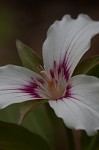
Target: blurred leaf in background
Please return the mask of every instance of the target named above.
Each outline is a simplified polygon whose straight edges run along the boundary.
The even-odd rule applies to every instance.
[[[42,147],[42,150],[50,150],[50,148],[46,141],[38,135],[35,134],[20,126],[13,124],[9,123],[5,123],[0,121],[0,149],[5,150],[34,150],[32,149],[36,150],[40,150]]]
[[[99,77],[99,55],[94,56],[90,57],[78,64],[74,71],[74,74],[73,75],[83,74],[92,75],[98,77]]]
[[[52,124],[45,107],[43,106],[39,106],[39,107],[30,113],[29,114],[22,123],[21,125],[25,127],[31,131],[31,132],[41,136],[46,141],[46,143],[47,141],[50,146],[50,147],[54,147],[54,140],[53,129]],[[0,120],[7,122],[13,123],[17,123],[19,115],[20,108],[22,104],[15,104],[13,105],[7,107],[7,108],[0,110]]]

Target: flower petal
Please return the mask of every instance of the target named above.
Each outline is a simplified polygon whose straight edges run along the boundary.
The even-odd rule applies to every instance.
[[[32,77],[40,78],[38,77],[41,77],[32,71],[26,68],[12,65],[6,65],[8,66],[0,67],[0,108],[3,108],[11,104],[16,103],[22,102],[27,100],[40,99],[41,97],[37,91],[37,85],[34,83],[33,82]]]
[[[71,79],[69,84],[73,85],[72,86],[71,91],[71,96],[66,98],[61,99],[63,100],[53,101],[49,101],[50,106],[54,109],[57,116],[62,118],[67,126],[74,129],[84,129],[87,133],[89,135],[93,135],[95,134],[97,129],[99,129],[99,79],[98,79],[94,77],[82,75],[79,75],[72,78]]]
[[[95,34],[99,33],[99,22],[91,20],[87,15],[81,14],[80,14],[77,19],[72,19],[69,15],[65,15],[62,19],[61,21],[56,21],[49,29],[47,34],[47,38],[44,43],[43,48],[43,56],[44,64],[46,69],[51,68],[53,65],[54,61],[56,61],[58,65],[63,65],[61,64],[65,62],[65,64],[67,71],[65,72],[69,71],[69,75],[71,76],[76,66],[83,55],[89,48],[90,46],[90,40]]]

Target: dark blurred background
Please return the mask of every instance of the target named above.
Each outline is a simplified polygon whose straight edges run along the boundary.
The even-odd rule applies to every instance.
[[[46,37],[46,32],[49,27],[55,20],[60,19],[62,18],[64,14],[69,14],[73,15],[71,16],[76,18],[79,13],[84,13],[90,15],[90,17],[94,19],[95,20],[99,20],[99,5],[98,0],[56,0],[58,1],[52,0],[53,1],[49,0],[44,1],[40,0],[29,0],[25,1],[19,0],[0,0],[0,66],[8,64],[13,64],[20,65],[21,63],[20,58],[19,58],[15,43],[16,39],[20,39],[22,41],[34,50],[40,55],[42,55],[42,45]],[[99,54],[99,35],[97,35],[92,41],[92,45],[90,49],[84,57],[85,58],[86,58],[92,55]],[[76,142],[78,142],[78,150],[80,149],[79,140],[79,136],[77,137],[76,133]]]
[[[42,45],[46,37],[46,32],[49,27],[55,20],[60,19],[61,19],[64,14],[69,14],[73,15],[71,16],[76,18],[79,13],[84,13],[90,15],[93,19],[98,20],[99,20],[99,7],[98,0],[85,0],[87,1],[81,0],[56,0],[58,1],[52,0],[54,1],[48,0],[44,1],[36,0],[30,0],[26,1],[18,0],[8,0],[10,1],[4,0],[0,0],[0,66],[3,65],[10,63],[11,64],[21,64],[20,58],[19,58],[15,44],[16,39],[19,39],[29,46],[34,50],[40,55],[42,55]],[[85,58],[91,55],[99,54],[99,35],[92,40],[92,44],[91,49],[87,54]]]

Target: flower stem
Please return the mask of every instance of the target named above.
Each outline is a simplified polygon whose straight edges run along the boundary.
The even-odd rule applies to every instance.
[[[84,150],[91,150],[95,149],[96,150],[97,147],[98,149],[99,143],[99,135],[97,136],[95,136],[90,142],[90,144],[87,149]]]
[[[71,129],[66,128],[66,131],[68,143],[69,150],[76,150],[75,145],[75,143],[73,133]]]

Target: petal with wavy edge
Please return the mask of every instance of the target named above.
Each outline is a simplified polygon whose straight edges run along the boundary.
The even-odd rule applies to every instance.
[[[22,102],[24,101],[36,99],[40,99],[41,97],[37,91],[36,90],[36,86],[33,82],[32,77],[36,77],[39,78],[40,76],[32,71],[26,68],[18,66],[11,65],[7,65],[7,66],[0,67],[0,108],[3,108],[11,104],[16,103]]]
[[[56,21],[49,29],[47,34],[47,38],[44,43],[43,48],[43,58],[44,64],[46,69],[50,68],[53,66],[53,62],[56,61],[58,65],[61,65],[60,68],[62,65],[62,63],[65,62],[65,64],[67,71],[65,72],[69,71],[69,76],[71,76],[76,66],[83,55],[89,48],[90,46],[90,41],[93,36],[98,33],[99,33],[99,22],[91,20],[87,15],[81,14],[80,14],[77,19],[72,19],[69,15],[65,15],[62,19],[61,21]]]
[[[62,118],[64,122],[69,128],[78,129],[84,129],[87,133],[89,135],[93,135],[95,134],[97,129],[99,129],[99,79],[91,76],[79,75],[72,78],[71,79],[69,84],[71,84],[72,85],[71,90],[71,96],[66,98],[64,98],[61,100],[54,101],[50,100],[49,103],[50,105],[54,110],[57,116]]]

